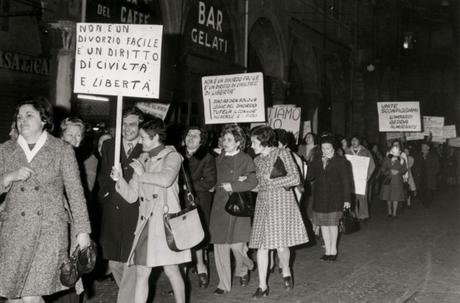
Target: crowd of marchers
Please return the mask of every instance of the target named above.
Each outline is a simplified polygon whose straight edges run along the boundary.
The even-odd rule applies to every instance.
[[[321,241],[325,252],[317,258],[323,262],[339,261],[338,249],[339,223],[346,209],[363,223],[370,219],[375,201],[386,201],[389,219],[396,218],[400,209],[419,203],[428,208],[432,206],[433,198],[440,181],[452,186],[459,181],[460,151],[443,144],[434,144],[429,140],[405,142],[392,140],[383,152],[379,147],[358,136],[346,138],[327,132],[317,135],[308,132],[297,146],[293,133],[260,125],[251,129],[244,125],[232,124],[222,125],[217,133],[197,124],[183,129],[180,141],[160,119],[144,114],[135,107],[123,111],[120,146],[116,147],[114,137],[108,133],[93,138],[98,142],[89,148],[84,135],[89,133],[81,119],[74,117],[64,118],[59,126],[53,124],[53,109],[46,99],[40,97],[19,102],[14,115],[9,140],[0,145],[0,191],[5,194],[0,206],[0,297],[12,302],[80,302],[85,288],[96,278],[113,277],[118,287],[117,303],[146,303],[153,284],[148,282],[153,268],[161,267],[172,288],[161,293],[171,294],[178,303],[187,302],[186,281],[188,277],[201,288],[208,288],[211,279],[218,285],[213,291],[216,296],[230,295],[233,282],[248,288],[251,279],[259,281],[252,296],[255,300],[270,295],[268,276],[278,270],[286,292],[294,289],[292,250],[304,244]],[[205,233],[203,242],[191,249],[175,251],[168,246],[164,224],[164,212],[176,213],[184,208],[184,178],[180,173],[182,166],[190,182]],[[60,267],[77,245],[81,250],[90,245],[92,239],[98,244],[100,254],[95,274],[85,276],[71,289],[61,284]],[[225,206],[232,194],[249,192],[256,199],[253,217],[235,216],[226,211]],[[365,194],[354,194],[353,171],[347,155],[369,157]],[[120,148],[120,165],[114,165],[114,156],[116,148]],[[217,276],[210,276],[210,260],[214,260]]]

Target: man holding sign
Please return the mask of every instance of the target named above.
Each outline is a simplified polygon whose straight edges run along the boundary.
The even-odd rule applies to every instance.
[[[367,171],[365,173],[366,179],[363,179],[364,187],[364,191],[357,191],[358,183],[357,176],[354,175],[356,171],[354,166],[353,172],[354,174],[353,178],[355,181],[355,192],[356,202],[355,211],[357,218],[361,220],[365,220],[369,218],[368,197],[368,188],[367,183],[373,173],[375,169],[375,163],[371,154],[370,151],[360,144],[360,138],[357,136],[353,136],[351,142],[351,147],[346,151],[346,155],[350,155],[369,158],[369,163],[366,169],[365,167],[361,168]],[[353,160],[352,165],[353,167]]]
[[[136,267],[132,266],[128,267],[126,263],[131,249],[134,238],[134,233],[138,218],[139,206],[138,202],[131,204],[122,198],[115,190],[115,183],[110,177],[111,170],[114,162],[114,151],[115,147],[114,140],[110,139],[103,143],[101,154],[101,165],[98,180],[100,188],[98,194],[101,211],[101,228],[100,243],[102,247],[102,254],[103,258],[109,261],[109,267],[118,286],[119,290],[117,301],[119,303],[128,303],[133,302],[136,279]],[[142,120],[142,114],[136,107],[123,112],[122,135],[122,143],[120,156],[121,168],[125,179],[130,180],[134,172],[130,164],[132,160],[138,158],[142,152],[142,146],[139,142],[139,125]]]

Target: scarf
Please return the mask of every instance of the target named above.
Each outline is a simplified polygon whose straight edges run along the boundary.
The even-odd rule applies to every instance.
[[[32,161],[35,156],[44,145],[47,139],[47,131],[43,131],[32,149],[30,149],[28,144],[23,136],[21,135],[18,136],[17,142],[24,152],[27,160],[29,164]]]

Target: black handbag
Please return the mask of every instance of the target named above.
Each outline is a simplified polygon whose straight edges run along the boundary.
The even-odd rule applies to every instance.
[[[279,155],[274,163],[272,170],[270,174],[270,179],[272,179],[286,176],[287,174],[287,172],[284,164],[281,158],[280,159]]]
[[[97,253],[97,249],[96,245],[92,239],[89,246],[83,249],[77,246],[74,251],[69,258],[69,259],[62,263],[60,267],[60,280],[63,285],[69,287],[74,287],[76,283],[81,276],[90,272],[94,269],[96,262]]]
[[[230,214],[234,216],[245,217],[251,217],[254,215],[255,203],[252,191],[246,191],[244,192],[233,192],[231,193],[227,202],[225,206],[225,210]]]
[[[339,231],[342,233],[346,234],[350,234],[360,230],[360,224],[358,219],[352,215],[350,209],[348,208],[344,210],[343,209],[343,214],[341,219],[339,221]]]
[[[165,202],[164,207],[165,211],[163,215],[163,221],[167,244],[170,249],[177,252],[195,247],[203,241],[205,235],[195,201],[195,198],[192,192],[188,177],[182,163],[181,166],[181,170],[183,174],[186,196],[186,207],[178,213],[168,213],[166,190],[165,191]]]

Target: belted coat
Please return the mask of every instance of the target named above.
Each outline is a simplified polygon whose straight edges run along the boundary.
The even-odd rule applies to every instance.
[[[0,191],[6,193],[5,201],[0,205],[0,297],[13,298],[29,296],[40,296],[52,294],[67,288],[60,283],[59,276],[60,265],[66,260],[69,254],[68,232],[69,214],[66,209],[70,211],[73,222],[73,237],[80,233],[91,233],[86,205],[78,167],[73,148],[68,144],[48,134],[44,144],[29,164],[24,152],[16,141],[8,141],[0,146]],[[14,182],[7,189],[3,185],[3,175],[16,170],[23,166],[33,169],[33,175],[25,181]]]
[[[167,206],[168,213],[175,213],[180,211],[178,176],[181,168],[182,158],[180,154],[171,146],[166,146],[157,155],[151,156],[147,153],[143,153],[138,160],[144,165],[144,173],[141,175],[134,174],[129,184],[122,178],[116,183],[116,191],[127,201],[134,204],[139,198],[139,216],[137,222],[133,244],[128,259],[128,265],[132,264],[153,267],[185,263],[191,261],[191,255],[190,250],[186,250],[178,252],[170,250],[167,244],[163,221],[164,207]]]

